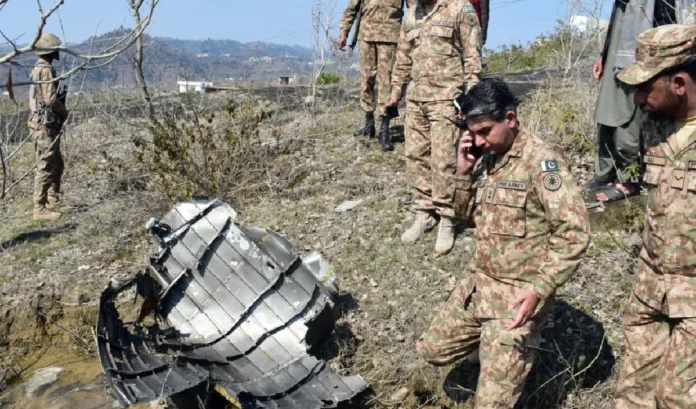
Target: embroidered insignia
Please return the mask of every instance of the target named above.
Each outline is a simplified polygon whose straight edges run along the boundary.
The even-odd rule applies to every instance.
[[[541,168],[543,172],[556,172],[560,170],[559,167],[558,162],[555,160],[542,160],[541,163]]]
[[[562,185],[562,180],[560,176],[556,173],[550,173],[543,177],[543,184],[546,189],[550,191],[556,191],[560,189]]]

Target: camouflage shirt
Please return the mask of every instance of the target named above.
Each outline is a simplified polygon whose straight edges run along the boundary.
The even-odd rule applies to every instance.
[[[55,71],[49,62],[40,58],[36,63],[30,75],[31,82],[40,82],[30,86],[29,97],[30,117],[28,122],[28,126],[33,129],[37,128],[40,122],[40,118],[37,112],[39,106],[39,102],[43,102],[48,106],[52,107],[53,112],[58,115],[60,119],[64,121],[68,116],[67,108],[58,100],[56,100],[56,95],[58,91],[58,82],[46,82],[40,83],[43,81],[50,81],[57,77]]]
[[[480,159],[470,176],[455,177],[455,211],[458,217],[474,218],[476,226],[476,246],[474,260],[474,271],[476,275],[476,296],[480,297],[477,316],[495,318],[513,316],[507,306],[521,290],[533,290],[542,301],[553,297],[557,288],[565,283],[576,270],[589,244],[590,226],[587,210],[562,154],[532,134],[521,130],[511,148],[502,158],[486,155]]]
[[[360,10],[360,2],[364,1],[358,37],[359,41],[376,42],[397,43],[403,15],[403,8],[406,2],[410,6],[414,0],[408,0],[408,2],[402,0],[350,0],[347,7],[344,12],[340,21],[340,35],[347,38],[354,22]]]
[[[451,100],[479,81],[481,70],[481,31],[474,7],[466,0],[439,0],[430,14],[420,20],[416,20],[416,8],[410,8],[402,25],[396,60],[392,76],[392,99],[401,99],[404,86],[408,85],[407,99],[417,101],[440,101]]]
[[[644,183],[648,193],[646,221],[644,232],[644,245],[640,257],[650,266],[664,274],[669,315],[674,317],[687,316],[696,316],[696,305],[693,300],[696,295],[696,135],[690,135],[684,148],[680,150],[676,149],[676,129],[674,121],[648,118],[645,122],[642,131],[646,145]]]

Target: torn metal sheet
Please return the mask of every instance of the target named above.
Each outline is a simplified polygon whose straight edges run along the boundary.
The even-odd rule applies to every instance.
[[[241,408],[329,408],[351,398],[367,387],[361,376],[338,376],[322,361],[309,354],[308,350],[323,341],[333,331],[332,297],[338,293],[337,280],[331,267],[315,252],[302,259],[293,245],[275,232],[242,226],[235,222],[236,213],[227,204],[214,200],[193,200],[179,204],[161,221],[153,219],[146,225],[160,247],[151,257],[151,270],[126,283],[112,283],[102,295],[97,330],[98,351],[111,394],[123,406],[148,402],[204,386],[217,391]],[[117,295],[135,286],[139,294],[152,303],[160,320],[158,325],[146,328],[137,323],[124,323],[115,305]]]

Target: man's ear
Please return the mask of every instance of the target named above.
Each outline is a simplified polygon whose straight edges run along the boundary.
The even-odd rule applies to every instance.
[[[517,125],[517,120],[516,113],[512,111],[508,111],[505,115],[505,120],[508,126],[508,127],[513,128]]]
[[[686,86],[690,79],[687,74],[683,72],[680,72],[673,75],[671,83],[672,89],[675,94],[679,96],[683,96],[687,93]]]

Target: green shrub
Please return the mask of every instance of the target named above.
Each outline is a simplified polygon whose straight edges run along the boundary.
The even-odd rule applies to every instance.
[[[325,85],[339,83],[340,81],[338,74],[330,73],[322,73],[317,80],[317,85]]]
[[[204,116],[194,110],[182,118],[175,108],[159,116],[150,127],[152,140],[134,139],[137,150],[136,157],[161,184],[168,197],[177,200],[200,195],[220,198],[236,205],[249,193],[257,193],[266,187],[263,181],[272,156],[272,148],[261,143],[259,134],[264,118],[264,113],[253,100],[249,100],[242,103],[230,102],[219,112]]]

